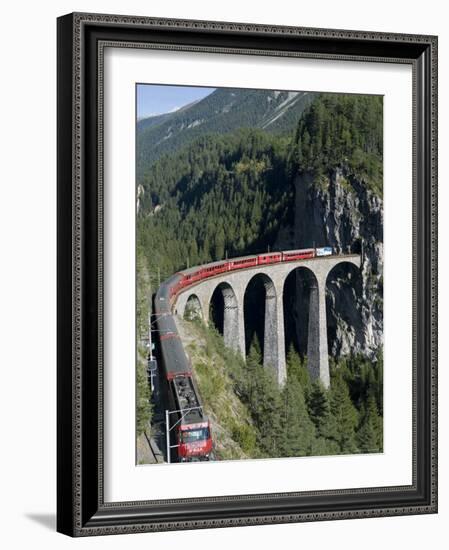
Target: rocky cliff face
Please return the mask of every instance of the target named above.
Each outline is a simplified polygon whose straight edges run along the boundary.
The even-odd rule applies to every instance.
[[[360,271],[349,264],[338,265],[329,275],[327,285],[327,310],[329,353],[336,358],[351,353],[360,353],[372,358],[382,345],[383,327],[383,202],[363,182],[359,181],[341,169],[336,169],[331,177],[313,181],[311,174],[303,174],[296,177],[295,182],[296,199],[295,204],[295,228],[284,228],[279,237],[281,247],[304,248],[311,246],[332,246],[337,253],[362,253],[362,267]],[[308,288],[298,272],[295,310],[296,330],[301,352],[305,353],[307,326]]]

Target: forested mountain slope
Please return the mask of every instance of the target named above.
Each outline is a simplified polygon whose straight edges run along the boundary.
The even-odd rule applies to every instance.
[[[137,127],[137,160],[139,173],[144,173],[163,153],[173,153],[199,136],[212,133],[219,134],[229,133],[241,128],[259,128],[271,133],[280,133],[292,130],[304,109],[315,96],[310,92],[295,92],[226,88],[219,88],[203,99],[188,105],[174,112],[145,119],[139,121]]]
[[[278,249],[331,245],[339,252],[360,251],[364,241],[362,278],[346,283],[346,273],[336,273],[329,285],[330,309],[329,316],[331,352],[336,355],[358,352],[373,356],[382,342],[382,283],[383,246],[382,223],[382,97],[322,94],[316,97],[299,118],[293,130],[275,134],[259,129],[240,129],[230,133],[201,135],[174,152],[164,154],[145,172],[140,171],[138,176],[139,214],[139,248],[164,277],[184,267],[233,256]],[[298,331],[303,330],[299,316],[295,316]]]

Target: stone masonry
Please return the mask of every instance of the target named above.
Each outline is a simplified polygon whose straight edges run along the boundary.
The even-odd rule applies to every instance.
[[[221,274],[193,285],[179,294],[173,309],[176,315],[183,317],[188,300],[194,297],[200,302],[203,321],[209,323],[209,308],[212,296],[217,287],[222,291],[224,300],[224,341],[226,346],[239,352],[245,357],[244,297],[246,289],[251,279],[256,275],[262,276],[266,292],[265,309],[264,348],[264,365],[274,367],[279,384],[284,384],[286,379],[286,362],[284,328],[283,295],[284,284],[288,275],[297,268],[305,268],[313,274],[310,291],[308,337],[308,366],[312,381],[319,378],[326,388],[330,385],[328,352],[325,290],[329,272],[337,265],[343,262],[348,262],[358,267],[362,264],[360,255],[349,254],[345,255],[319,257],[307,260],[301,260],[254,267]]]

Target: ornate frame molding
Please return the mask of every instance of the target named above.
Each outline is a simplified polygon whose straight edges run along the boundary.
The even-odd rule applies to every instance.
[[[167,530],[204,528],[429,513],[437,512],[437,38],[433,36],[246,24],[77,13],[58,18],[58,530],[73,536],[81,536]],[[413,457],[413,484],[409,487],[391,487],[350,490],[232,496],[174,500],[104,503],[102,471],[103,437],[103,344],[102,340],[103,306],[103,205],[102,201],[103,61],[104,46],[146,48],[276,56],[288,56],[411,64],[413,68],[413,216],[413,392],[414,396]],[[96,419],[93,426],[84,419],[93,415]]]

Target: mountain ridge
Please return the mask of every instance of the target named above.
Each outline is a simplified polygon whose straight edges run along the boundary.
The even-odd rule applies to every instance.
[[[137,163],[138,175],[142,176],[150,167],[152,163],[166,153],[173,153],[194,140],[198,136],[206,134],[221,134],[230,133],[240,128],[259,128],[271,133],[284,133],[294,129],[300,116],[316,95],[314,92],[265,90],[226,88],[218,88],[203,99],[191,103],[171,113],[166,113],[137,121]]]

